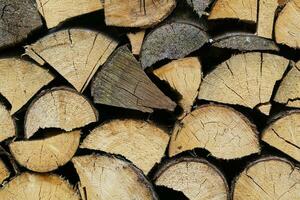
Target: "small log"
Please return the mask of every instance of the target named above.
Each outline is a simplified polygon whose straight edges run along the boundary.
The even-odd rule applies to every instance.
[[[71,131],[76,128],[80,128],[93,122],[98,121],[98,113],[89,100],[74,90],[66,87],[61,87],[57,88],[53,88],[41,93],[29,106],[25,116],[25,125],[24,132],[25,138],[29,138],[40,129],[51,128],[59,128],[66,131]]]
[[[56,175],[52,174],[53,175],[47,174],[38,174],[26,172],[14,178],[0,189],[0,195],[2,200],[45,200],[52,199],[75,200],[79,200],[81,199],[78,194],[67,181]]]
[[[52,132],[45,134],[45,137],[41,139],[30,140],[18,141],[13,142],[9,145],[10,151],[17,162],[21,165],[33,171],[38,172],[49,172],[54,170],[66,164],[73,156],[78,148],[80,140],[80,131],[74,131],[69,133],[57,132]]]
[[[1,12],[0,27],[1,28],[0,35],[0,48],[16,45],[14,44],[21,42],[26,39],[29,34],[38,29],[42,27],[42,20],[34,3],[32,0],[0,0],[0,8]]]
[[[108,36],[101,33],[85,29],[77,29],[73,28],[71,29],[59,31],[46,36],[35,43],[25,47],[26,49],[26,53],[33,59],[42,65],[47,62],[51,66],[58,72],[70,83],[75,87],[78,92],[83,92],[99,67],[104,63],[117,46],[117,42]]]
[[[16,127],[14,119],[10,114],[10,113],[2,103],[0,103],[0,142],[1,142],[16,135]]]
[[[13,58],[4,58],[0,59],[0,93],[8,100],[12,107],[10,112],[12,115],[23,107],[44,85],[46,85],[54,79],[54,76],[46,70],[33,63],[27,61],[11,57]]]
[[[132,53],[135,55],[139,55],[141,50],[142,44],[144,40],[145,32],[145,30],[143,30],[135,33],[131,33],[127,34],[127,36],[129,40],[131,45]]]
[[[257,31],[257,35],[261,37],[272,39],[273,37],[273,30],[274,20],[276,12],[276,10],[279,5],[279,1],[277,0],[258,0],[259,6],[258,14]]]
[[[272,107],[272,104],[268,102],[268,103],[261,104],[256,107],[260,112],[266,115],[269,115]]]
[[[153,26],[164,20],[173,10],[176,6],[176,0],[136,0],[128,2],[128,0],[120,0],[116,1],[105,1],[104,6],[105,20],[106,24],[111,26],[132,27],[148,27]]]
[[[293,111],[284,112],[277,116],[276,119],[269,124],[262,133],[262,140],[272,146],[287,154],[296,160],[300,161],[300,134],[299,130],[300,124],[300,110],[291,110]]]
[[[207,11],[206,13],[205,11],[214,0],[186,0],[188,5],[193,8],[193,10],[197,13],[200,18],[204,15],[208,15]]]
[[[154,83],[153,84],[142,69],[139,62],[135,58],[130,51],[127,46],[120,46],[113,54],[100,70],[96,74],[92,82],[91,89],[91,95],[93,96],[95,104],[96,103],[137,110],[144,112],[153,112],[153,109],[166,109],[171,111],[175,109],[176,104],[172,101],[159,90]]]
[[[237,177],[233,183],[232,200],[251,200],[255,199],[259,200],[266,199],[281,199],[283,200],[300,199],[300,192],[299,194],[300,186],[299,184],[300,180],[300,171],[298,167],[296,167],[290,162],[282,158],[274,157],[267,157],[255,161],[249,164],[243,172]]]
[[[138,168],[137,168],[132,164],[124,160],[119,159],[115,157],[106,155],[88,155],[86,156],[82,156],[74,157],[72,160],[80,179],[80,183],[79,187],[81,188],[82,196],[84,200],[115,200],[119,199],[126,200],[140,199],[147,200],[159,200],[154,190],[152,185]]]
[[[223,175],[216,167],[205,160],[200,158],[189,158],[181,157],[181,158],[170,160],[162,165],[160,169],[159,168],[154,177],[154,181],[157,186],[164,186],[168,188],[182,192],[185,196],[191,200],[229,200],[229,189],[225,178]]]
[[[4,181],[10,177],[10,172],[8,168],[2,160],[1,158],[0,161],[0,185],[2,185]]]
[[[179,118],[183,117],[190,112],[194,102],[198,94],[198,90],[201,82],[202,73],[202,69],[201,64],[198,59],[199,58],[193,57],[188,57],[190,58],[185,58],[173,61],[163,66],[158,69],[154,70],[154,74],[162,80],[166,81],[173,89],[180,93],[182,97],[180,101],[179,100],[179,104],[183,109],[183,113]]]
[[[163,157],[169,141],[169,135],[164,131],[153,124],[144,121],[136,120],[124,119],[126,120],[114,120],[106,123],[98,127],[91,132],[84,140],[80,147],[90,149],[99,150],[115,154],[119,154],[125,157],[134,163],[138,167],[146,174],[152,169],[155,164],[160,162],[161,158]]]
[[[275,26],[275,38],[277,43],[279,43],[284,44],[293,48],[300,48],[300,26],[299,22],[300,14],[300,0],[290,0],[285,6],[281,12],[280,13],[276,21]]]
[[[37,5],[40,13],[43,17],[45,20],[46,24],[49,29],[54,27],[58,25],[62,22],[73,17],[93,12],[99,10],[103,9],[103,4],[101,0],[75,0],[77,1],[69,0],[50,0],[52,1],[44,0],[36,0]]]
[[[266,53],[258,53],[253,53],[240,54],[233,56],[228,60],[219,65],[205,77],[200,86],[199,94],[198,98],[208,100],[230,104],[236,104],[251,108],[264,104],[269,102],[276,82],[281,79],[290,61],[280,56]]]
[[[142,46],[141,57],[141,62],[144,69],[151,66],[157,62],[166,59],[176,59],[183,58],[191,53],[196,50],[202,47],[208,40],[208,36],[202,29],[187,22],[172,22],[161,26],[155,29],[147,35],[144,42]]]

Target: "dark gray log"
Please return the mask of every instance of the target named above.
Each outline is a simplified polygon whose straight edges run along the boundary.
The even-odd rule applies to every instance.
[[[186,0],[188,5],[194,9],[194,10],[198,15],[200,17],[205,14],[205,11],[214,0]]]

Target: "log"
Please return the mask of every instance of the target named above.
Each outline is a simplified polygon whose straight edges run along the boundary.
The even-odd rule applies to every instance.
[[[280,56],[266,53],[254,53],[250,53],[235,55],[226,61],[217,66],[215,69],[205,76],[200,86],[198,99],[201,99],[224,103],[240,105],[251,108],[270,102],[275,82],[281,79],[290,61]]]
[[[229,200],[229,189],[226,180],[220,171],[213,165],[205,160],[201,158],[197,158],[181,157],[181,158],[170,160],[162,165],[158,170],[154,176],[154,181],[157,186],[164,186],[171,189],[182,192],[185,196],[191,200]]]
[[[208,35],[200,28],[188,22],[171,22],[158,27],[151,32],[147,35],[142,46],[141,55],[141,62],[144,69],[151,66],[159,61],[166,59],[176,59],[183,58],[202,47],[208,40]]]
[[[300,120],[300,110],[292,110],[287,112],[283,112],[277,116],[276,117],[264,130],[262,133],[262,140],[272,146],[276,148],[290,156],[296,160],[300,161],[300,138],[299,134]]]
[[[135,55],[139,55],[141,50],[142,44],[144,40],[145,32],[145,30],[140,30],[142,31],[139,31],[135,33],[131,33],[127,34],[127,36],[130,42],[131,46],[132,53]]]
[[[100,70],[98,71],[93,80],[91,86],[91,94],[93,97],[95,103],[137,110],[144,112],[153,112],[153,109],[165,109],[171,111],[175,108],[176,104],[163,94],[147,76],[142,69],[140,64],[131,53],[127,46],[120,46],[113,54]]]
[[[300,175],[300,171],[298,167],[296,167],[290,162],[282,158],[276,157],[267,157],[255,161],[249,164],[243,172],[237,177],[233,183],[232,199],[235,200],[271,199],[283,199],[287,200],[294,199],[300,199],[299,187]]]
[[[152,185],[138,168],[137,168],[132,164],[126,161],[113,156],[105,155],[87,155],[83,156],[74,157],[72,160],[80,179],[80,188],[81,194],[84,200],[114,200],[118,199],[127,200],[137,199],[150,200],[159,200],[154,190]]]
[[[0,93],[8,100],[12,107],[10,113],[13,115],[25,105],[42,87],[46,85],[54,79],[54,75],[37,65],[31,62],[23,60],[18,58],[11,57],[9,58],[4,58],[0,59]]]
[[[206,10],[214,0],[186,0],[188,5],[193,8],[194,12],[198,13],[197,14],[200,18],[204,15],[208,15],[208,12],[207,14]]]
[[[0,195],[2,200],[25,200],[23,199],[30,200],[44,200],[53,199],[74,200],[79,200],[81,199],[78,194],[67,181],[57,175],[51,174],[38,174],[26,172],[14,178],[0,189]]]
[[[257,110],[258,110],[262,113],[268,116],[270,113],[272,106],[272,104],[268,102],[268,103],[261,104],[257,106]]]
[[[40,139],[15,141],[9,144],[10,151],[17,162],[21,165],[33,171],[38,172],[49,172],[54,170],[66,164],[73,156],[78,148],[80,140],[80,131],[77,130],[72,132],[57,132],[59,131],[48,132],[44,134],[44,138]]]
[[[67,80],[71,84],[75,87],[78,92],[83,92],[98,69],[107,59],[117,46],[117,42],[107,35],[97,32],[85,29],[81,29],[71,28],[73,29],[62,30],[48,35],[34,43],[26,47],[26,52],[29,56],[42,65],[47,62],[51,66]]]
[[[165,81],[175,90],[181,95],[181,100],[180,98],[179,104],[183,109],[183,113],[179,118],[183,117],[189,113],[198,94],[198,90],[201,82],[202,74],[202,67],[197,57],[190,57],[186,58],[175,60],[153,71],[156,76],[161,80]]]
[[[1,103],[0,104],[0,142],[1,142],[16,135],[16,126],[14,118],[10,115],[10,113],[5,106]]]
[[[0,3],[1,16],[0,23],[0,48],[9,47],[7,46],[12,46],[23,41],[27,38],[29,34],[38,29],[42,27],[42,21],[37,9],[33,1],[31,0],[1,0]]]
[[[8,168],[5,163],[4,163],[2,159],[0,159],[0,185],[2,185],[4,181],[10,177],[10,172]]]
[[[133,27],[148,27],[153,26],[164,20],[173,10],[176,6],[176,0],[136,0],[132,1],[124,0],[117,1],[105,1],[104,6],[105,20],[106,24],[110,26]]]
[[[259,4],[258,9],[257,31],[257,35],[261,37],[272,39],[273,37],[273,28],[276,11],[278,7],[280,2],[277,0],[259,0],[258,3]]]
[[[119,154],[125,157],[131,161],[146,174],[151,170],[156,163],[159,163],[165,152],[169,141],[169,135],[164,131],[153,124],[139,120],[125,119],[123,120],[114,120],[106,123],[92,130],[90,134],[84,139],[80,147],[90,149],[96,150],[100,150],[106,152],[115,154]]]
[[[38,95],[29,106],[25,116],[24,134],[27,139],[34,135],[39,129],[52,128],[58,128],[67,131],[72,131],[73,129],[80,128],[94,122],[98,121],[98,113],[89,100],[74,90],[66,87],[58,87],[43,92]]]

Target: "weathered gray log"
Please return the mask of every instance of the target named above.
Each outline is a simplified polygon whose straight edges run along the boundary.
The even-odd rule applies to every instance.
[[[202,15],[207,15],[207,13],[205,11],[214,0],[186,0],[188,5],[193,8],[193,10],[197,13],[199,17],[202,17]]]

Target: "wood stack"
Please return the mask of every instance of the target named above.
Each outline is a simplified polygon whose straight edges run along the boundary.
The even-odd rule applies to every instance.
[[[149,200],[167,199],[192,200],[300,200],[300,23],[300,0],[144,0],[140,1],[114,0],[35,0],[0,0],[1,15],[0,24],[0,113],[0,200],[130,200],[134,199]]]

